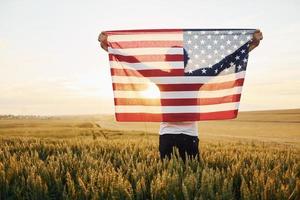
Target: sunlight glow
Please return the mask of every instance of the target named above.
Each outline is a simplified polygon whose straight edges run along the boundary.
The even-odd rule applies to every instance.
[[[142,96],[142,97],[147,98],[156,99],[160,98],[160,91],[156,84],[153,83],[149,83],[148,86],[149,87],[145,90],[140,92]]]

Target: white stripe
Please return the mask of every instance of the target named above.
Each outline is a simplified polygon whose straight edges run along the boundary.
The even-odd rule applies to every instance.
[[[155,69],[159,69],[163,70],[168,69],[183,69],[184,67],[184,63],[183,61],[165,62],[148,62],[134,63],[120,62],[114,61],[110,61],[110,64],[111,68],[120,69],[129,69],[142,70],[149,69],[147,70]]]
[[[209,91],[177,91],[169,92],[171,91],[164,92],[160,92],[160,96],[156,98],[167,99],[175,99],[196,98],[214,98],[226,96],[228,95],[241,94],[242,90],[242,86],[238,86],[232,88],[219,90]],[[152,98],[148,96],[150,95],[144,95],[147,94],[147,91],[125,91],[115,90],[114,93],[114,97],[117,98],[123,98],[134,99],[138,98],[147,99]]]
[[[199,106],[116,106],[115,109],[116,113],[151,113],[155,114],[164,113],[202,113],[215,112],[222,111],[235,110],[239,108],[239,102],[235,102],[231,103],[227,103],[211,105]]]
[[[172,55],[175,54],[179,54],[183,55],[183,48],[174,48],[176,47],[168,48],[131,48],[121,49],[113,48],[109,47],[108,49],[109,53],[120,55],[128,56],[137,55],[164,55],[168,54]]]
[[[146,34],[139,34],[121,35],[112,35],[108,36],[108,42],[114,42],[133,41],[182,41],[183,39],[183,34],[181,33],[167,34],[169,33],[161,33],[157,34],[149,33],[150,34],[144,33]]]
[[[112,76],[112,79],[113,83],[129,83],[133,84],[138,83],[136,84],[145,83],[150,83],[152,82],[156,84],[185,84],[200,83],[198,84],[205,83],[217,83],[229,81],[233,81],[240,78],[244,78],[245,76],[245,71],[244,71],[236,73],[227,75],[209,76],[183,76],[163,77],[145,77],[121,76]]]

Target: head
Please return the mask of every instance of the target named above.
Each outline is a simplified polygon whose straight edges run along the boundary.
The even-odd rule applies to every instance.
[[[186,49],[179,46],[172,46],[168,51],[166,55],[165,54],[165,59],[166,61],[171,60],[172,60],[172,56],[175,55],[170,53],[172,52],[171,49],[174,48],[182,48],[183,50],[183,56],[184,66],[185,68],[187,64],[190,59],[190,58],[187,51],[185,50]]]
[[[188,62],[190,59],[190,58],[186,50],[185,49],[184,47],[183,49],[183,51],[184,55],[183,53],[184,59],[184,67],[186,67],[188,63]]]

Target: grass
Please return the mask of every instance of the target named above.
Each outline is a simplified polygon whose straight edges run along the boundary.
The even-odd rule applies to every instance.
[[[300,199],[300,110],[290,110],[241,113],[236,120],[199,122],[200,146],[202,161],[190,160],[186,164],[174,157],[169,161],[160,161],[158,151],[158,123],[118,123],[114,121],[112,116],[73,116],[40,118],[36,117],[20,117],[16,119],[1,117],[0,122],[0,199]]]

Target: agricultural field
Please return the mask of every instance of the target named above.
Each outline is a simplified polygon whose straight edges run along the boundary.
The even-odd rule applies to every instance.
[[[0,117],[0,199],[129,199],[296,199],[300,199],[300,109],[289,110],[250,112],[241,112],[236,120],[199,122],[199,129],[201,161],[193,160],[188,160],[184,162],[176,157],[176,151],[171,160],[160,160],[158,150],[158,133],[159,123],[115,123],[113,116],[95,116],[25,117],[5,116]]]

